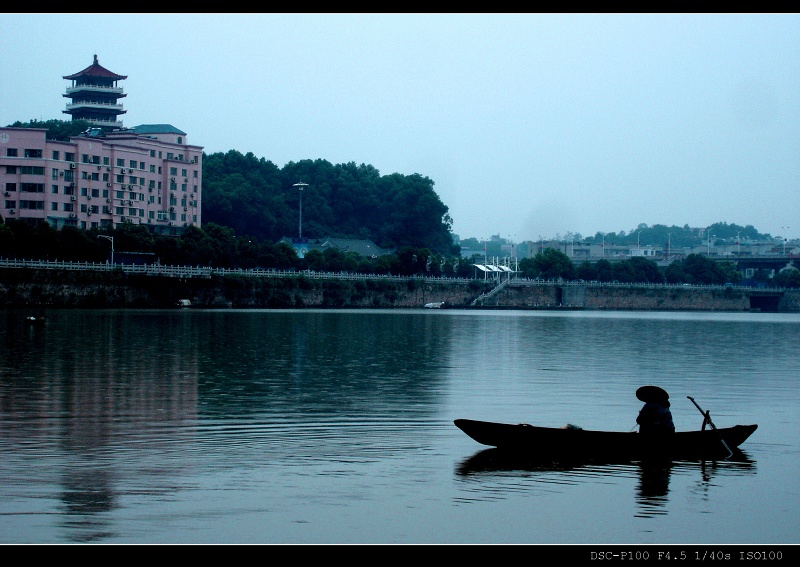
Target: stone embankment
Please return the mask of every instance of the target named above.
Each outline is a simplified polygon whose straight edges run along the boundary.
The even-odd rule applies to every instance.
[[[180,278],[126,274],[119,270],[111,272],[61,272],[53,270],[0,269],[0,308],[167,308],[176,306],[183,299],[188,299],[194,308],[420,308],[429,303],[445,302],[443,308],[484,309],[554,309],[746,312],[751,311],[800,312],[800,290],[762,289],[716,286],[668,286],[633,284],[598,285],[593,284],[517,281],[509,281],[499,289],[489,280],[439,281],[435,279],[340,279],[332,278],[312,279],[299,274],[293,277],[258,277],[214,276],[207,278]]]

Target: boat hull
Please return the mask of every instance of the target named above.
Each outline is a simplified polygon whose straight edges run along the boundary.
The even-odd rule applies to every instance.
[[[730,456],[721,439],[733,452],[757,429],[757,425],[737,425],[732,427],[678,432],[667,435],[643,435],[637,432],[619,432],[597,431],[574,428],[553,428],[539,427],[526,424],[512,424],[463,419],[455,419],[454,424],[470,437],[481,444],[506,450],[542,457],[580,459],[595,459],[634,460],[649,458],[667,458],[675,460],[722,459]]]

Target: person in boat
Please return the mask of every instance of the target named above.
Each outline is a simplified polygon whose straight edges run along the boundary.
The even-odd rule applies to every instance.
[[[675,429],[670,409],[669,396],[667,392],[661,388],[656,386],[643,386],[637,390],[636,395],[639,400],[645,402],[636,419],[636,421],[639,426],[639,432],[643,434],[655,434],[674,433]]]

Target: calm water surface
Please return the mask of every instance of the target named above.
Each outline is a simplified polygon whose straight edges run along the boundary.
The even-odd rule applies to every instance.
[[[6,312],[0,330],[0,543],[299,543],[800,544],[800,356],[800,315],[419,310],[291,310],[182,310],[53,311],[42,329],[26,326],[23,313]],[[719,427],[756,422],[760,427],[743,446],[745,456],[734,462],[680,462],[656,471],[636,463],[512,469],[485,464],[486,450],[452,425],[456,417],[560,427],[568,422],[590,429],[632,431],[640,404],[635,389],[651,382],[669,390],[677,429],[700,429],[703,417],[686,396],[693,396]]]

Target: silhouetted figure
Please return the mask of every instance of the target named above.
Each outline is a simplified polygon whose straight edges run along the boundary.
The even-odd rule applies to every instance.
[[[667,392],[661,388],[656,386],[643,386],[638,389],[636,393],[637,398],[645,403],[636,419],[637,424],[639,424],[639,432],[643,434],[666,433],[674,433],[675,429],[670,409],[669,396]]]

